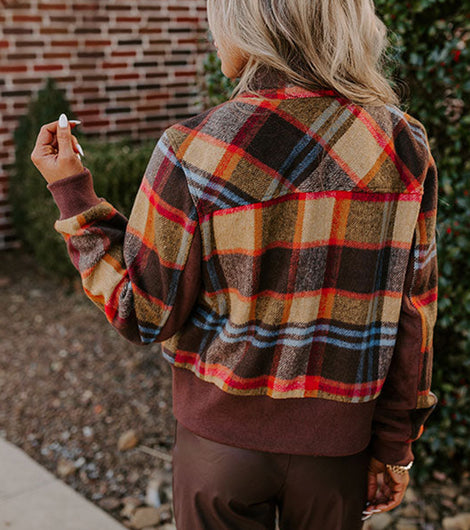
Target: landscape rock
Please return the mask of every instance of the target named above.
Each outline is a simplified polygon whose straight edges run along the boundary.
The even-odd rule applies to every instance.
[[[104,498],[99,501],[99,505],[105,510],[111,511],[116,509],[120,507],[121,503],[121,500],[116,497],[107,497],[105,498]]]
[[[460,491],[460,490],[456,485],[452,485],[450,484],[442,487],[441,492],[442,495],[449,498],[454,499],[459,495]]]
[[[421,526],[417,524],[411,522],[403,521],[399,521],[395,526],[395,530],[420,530]]]
[[[409,503],[416,502],[418,499],[417,495],[415,491],[412,487],[407,487],[406,491],[405,492],[404,498],[403,500],[407,503]]]
[[[134,513],[138,507],[142,505],[142,501],[139,499],[135,497],[126,497],[122,499],[122,502],[124,506],[120,513],[121,517],[130,518],[131,518]]]
[[[135,447],[139,441],[135,430],[128,430],[122,434],[119,438],[118,443],[118,451],[124,451]]]
[[[457,505],[465,511],[470,511],[470,497],[463,495],[459,495],[456,501]]]
[[[407,518],[415,518],[420,517],[421,511],[419,507],[415,504],[406,504],[400,511],[400,517]]]
[[[463,513],[453,517],[445,517],[442,522],[444,530],[470,530],[470,513]]]
[[[146,492],[146,504],[154,507],[158,507],[166,502],[171,501],[171,486],[172,478],[171,473],[157,468],[152,474],[147,485]]]
[[[151,507],[141,507],[137,508],[131,518],[130,523],[132,529],[140,530],[146,527],[159,524],[161,519],[160,518],[160,513],[159,509]]]
[[[73,462],[69,460],[61,458],[58,462],[57,467],[57,472],[60,477],[64,478],[71,475],[75,473],[77,468]]]
[[[425,508],[425,515],[427,520],[430,521],[439,521],[440,517],[439,513],[436,508],[432,505],[427,505]]]
[[[385,530],[389,528],[393,521],[393,517],[387,512],[378,513],[373,515],[370,519],[370,530]]]

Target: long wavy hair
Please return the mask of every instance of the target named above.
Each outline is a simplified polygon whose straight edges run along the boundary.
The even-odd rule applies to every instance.
[[[209,28],[216,41],[223,41],[238,48],[246,60],[230,99],[245,90],[259,96],[257,90],[270,79],[312,90],[331,89],[358,104],[389,104],[400,105],[400,98],[393,88],[385,73],[387,62],[392,59],[386,54],[389,43],[386,26],[376,14],[373,0],[207,0]]]

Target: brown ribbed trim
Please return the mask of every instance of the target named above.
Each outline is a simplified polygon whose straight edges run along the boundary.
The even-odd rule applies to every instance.
[[[48,190],[50,191],[60,211],[60,220],[69,218],[79,214],[100,203],[103,199],[98,198],[94,190],[92,177],[88,168],[84,168],[83,172],[58,180],[47,185]]]
[[[187,369],[172,366],[173,376],[173,411],[177,420],[196,434],[214,441],[238,447],[279,453],[332,456],[344,456],[357,453],[365,449],[369,444],[371,436],[371,423],[376,401],[352,404],[317,398],[299,398],[275,399],[265,396],[237,396],[224,392],[215,385],[201,380]]]

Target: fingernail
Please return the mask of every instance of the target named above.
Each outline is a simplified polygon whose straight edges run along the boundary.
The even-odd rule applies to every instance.
[[[69,120],[69,123],[77,125],[82,123],[81,121],[77,120]]]
[[[76,153],[76,155],[81,162],[81,158],[80,154]]]
[[[59,127],[64,128],[66,128],[68,125],[68,121],[67,116],[63,113],[62,113],[59,118]]]
[[[82,156],[85,156],[82,148],[80,145],[80,144],[77,143],[76,145],[79,152]]]

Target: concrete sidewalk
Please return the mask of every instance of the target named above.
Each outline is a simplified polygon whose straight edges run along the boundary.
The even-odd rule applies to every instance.
[[[25,530],[122,530],[126,528],[105,512],[83,497],[70,487],[38,464],[25,453],[0,437],[0,529]]]

